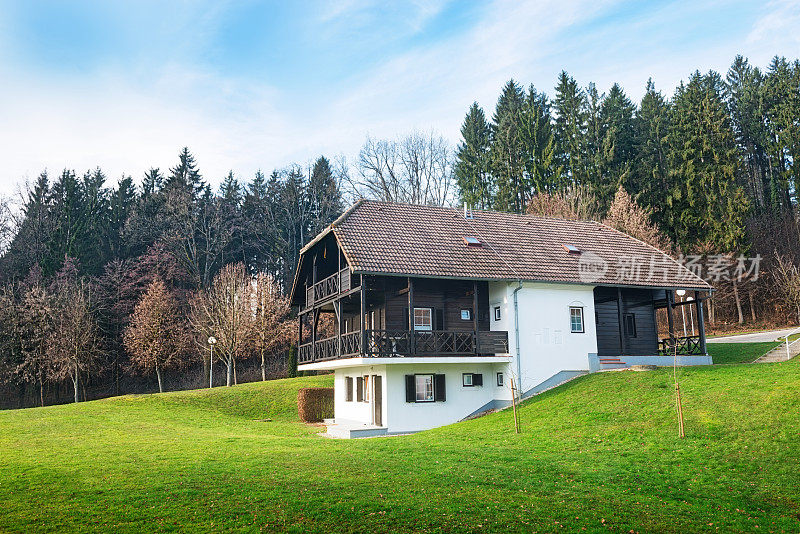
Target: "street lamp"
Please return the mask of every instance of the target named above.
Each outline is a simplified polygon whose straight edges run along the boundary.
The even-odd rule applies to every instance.
[[[683,325],[684,338],[687,337],[686,321],[685,312],[684,306],[682,304],[681,309],[682,313]],[[680,298],[681,296],[681,302],[683,302],[683,298],[686,293],[687,292],[683,289],[678,289],[677,291],[676,289],[676,293]]]
[[[209,387],[212,388],[213,386],[213,350],[214,346],[217,342],[216,337],[210,336],[207,341],[210,347],[210,368],[209,383]]]
[[[693,314],[693,309],[691,303],[689,307],[690,315],[689,322],[691,326],[692,332],[692,334],[693,338],[696,334],[695,333],[695,326]],[[687,302],[691,302],[695,300],[692,296],[688,296],[686,299]]]

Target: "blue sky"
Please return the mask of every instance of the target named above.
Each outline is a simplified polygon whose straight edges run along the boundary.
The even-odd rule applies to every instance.
[[[456,145],[463,116],[472,101],[478,101],[490,115],[502,84],[511,77],[551,94],[559,71],[564,68],[583,85],[594,81],[602,92],[618,81],[633,99],[639,99],[649,76],[667,95],[695,69],[725,71],[737,52],[764,66],[774,54],[800,58],[800,1],[740,1],[645,2],[594,0],[449,2],[444,0],[397,2],[354,0],[331,2],[178,1],[0,2],[0,194],[13,194],[17,183],[46,169],[54,173],[67,166],[81,172],[99,164],[114,181],[124,174],[139,180],[146,168],[173,166],[178,150],[186,144],[196,154],[202,173],[215,183],[230,169],[246,181],[258,168],[268,171],[296,162],[303,164],[322,154],[354,161],[365,137],[397,137],[415,130],[439,132]]]

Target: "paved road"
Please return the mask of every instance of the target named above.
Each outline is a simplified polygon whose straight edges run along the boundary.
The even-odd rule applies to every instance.
[[[737,335],[711,338],[707,339],[707,343],[743,343],[766,342],[775,341],[780,337],[792,332],[797,329],[795,328],[784,329],[761,332]]]

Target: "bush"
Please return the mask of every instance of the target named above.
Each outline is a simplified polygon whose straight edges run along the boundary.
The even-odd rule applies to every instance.
[[[308,423],[315,422],[320,422],[325,419],[334,417],[334,388],[303,388],[298,391],[298,412],[301,420]]]

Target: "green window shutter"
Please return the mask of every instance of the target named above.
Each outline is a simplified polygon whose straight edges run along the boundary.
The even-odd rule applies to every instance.
[[[434,374],[434,400],[437,402],[444,402],[446,399],[445,374]]]
[[[406,393],[406,402],[412,403],[416,401],[415,379],[414,375],[405,375]]]
[[[356,400],[359,402],[363,402],[364,396],[364,384],[363,377],[356,377]]]
[[[482,386],[483,384],[483,378],[482,374],[473,373],[472,376],[473,386]]]

